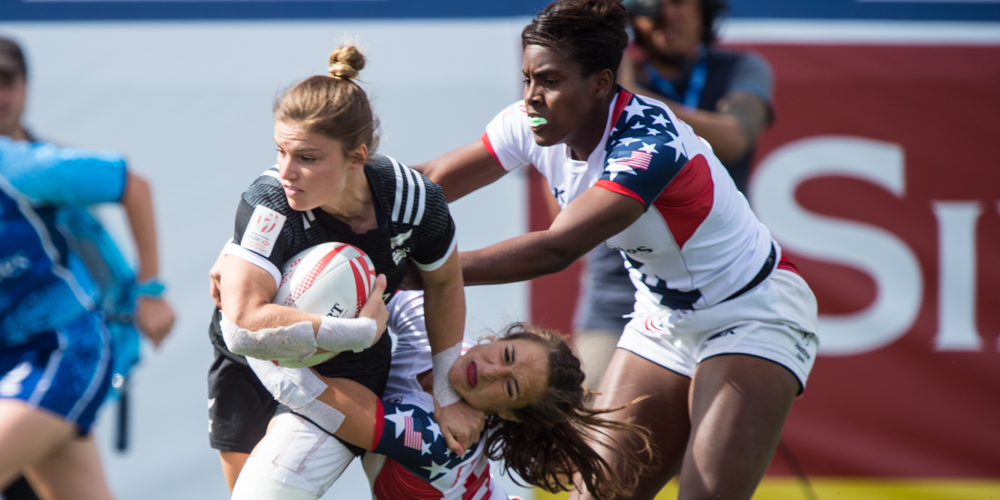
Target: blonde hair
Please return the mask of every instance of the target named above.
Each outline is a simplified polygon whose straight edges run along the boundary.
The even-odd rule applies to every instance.
[[[362,144],[366,145],[370,153],[377,149],[378,139],[377,134],[378,120],[371,108],[367,95],[354,81],[365,66],[365,56],[353,45],[342,45],[334,50],[329,57],[328,76],[319,75],[308,78],[288,89],[273,105],[274,121],[297,123],[309,131],[322,134],[343,144],[345,155]]]

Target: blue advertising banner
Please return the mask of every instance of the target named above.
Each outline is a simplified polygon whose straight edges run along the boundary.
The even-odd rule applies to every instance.
[[[118,20],[164,20],[341,19],[440,18],[484,18],[532,16],[545,6],[548,0],[249,0],[0,0],[0,21],[95,21]],[[732,0],[729,17],[739,18],[918,20],[983,21],[1000,20],[1000,0]]]

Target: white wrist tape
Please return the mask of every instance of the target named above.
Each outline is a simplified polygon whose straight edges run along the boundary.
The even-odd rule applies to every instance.
[[[433,386],[434,397],[437,399],[439,406],[443,408],[461,400],[461,396],[456,391],[448,379],[448,374],[451,368],[461,355],[462,342],[459,342],[453,346],[432,356],[433,374],[434,381]]]
[[[289,368],[277,366],[270,361],[248,358],[248,363],[264,386],[271,394],[275,400],[289,407],[296,413],[306,417],[326,432],[332,434],[337,431],[345,419],[345,415],[334,408],[317,399],[322,392],[328,387],[314,372],[306,368]]]
[[[295,410],[306,405],[317,398],[328,386],[308,368],[289,368],[277,366],[270,361],[248,358],[248,363],[264,386],[272,395],[275,400]]]
[[[304,359],[315,353],[317,346],[312,323],[308,321],[304,321],[288,326],[269,328],[258,331],[251,331],[239,327],[223,317],[220,322],[223,338],[227,347],[232,353],[262,359],[276,359],[283,358]]]
[[[315,342],[317,346],[331,352],[351,351],[360,352],[371,346],[376,336],[377,325],[374,319],[368,318],[339,318],[326,316],[322,318],[321,326],[315,338]]]

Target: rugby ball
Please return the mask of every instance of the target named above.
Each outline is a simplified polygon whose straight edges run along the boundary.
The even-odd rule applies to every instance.
[[[374,287],[377,275],[372,261],[361,249],[345,243],[329,242],[314,246],[297,254],[283,266],[281,280],[272,302],[314,314],[342,318],[356,318]],[[281,366],[302,367],[312,366],[332,358],[336,353],[327,352],[314,355],[302,361],[285,359],[277,360]]]

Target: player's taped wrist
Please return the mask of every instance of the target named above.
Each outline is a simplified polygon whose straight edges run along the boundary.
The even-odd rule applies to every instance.
[[[432,356],[433,376],[433,393],[438,402],[439,406],[443,408],[461,400],[461,397],[454,388],[448,378],[448,374],[451,368],[461,355],[462,343],[460,342],[453,346]]]
[[[334,408],[317,399],[328,386],[313,372],[306,368],[289,368],[276,366],[272,362],[249,358],[248,363],[264,386],[271,394],[274,399],[292,409],[295,413],[305,416],[322,429],[331,434],[337,431],[345,419],[345,415]]]
[[[319,330],[315,337],[315,341],[318,347],[331,352],[351,351],[360,352],[371,346],[377,334],[377,322],[373,319],[364,317],[354,318],[323,317]]]
[[[228,349],[235,354],[268,360],[273,359],[290,358],[302,360],[316,353],[317,345],[312,323],[308,321],[303,321],[291,325],[252,331],[240,327],[223,317],[220,321],[223,339]]]

